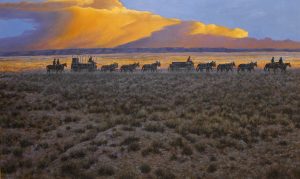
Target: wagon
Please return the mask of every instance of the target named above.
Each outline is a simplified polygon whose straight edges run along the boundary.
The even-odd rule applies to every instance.
[[[85,71],[89,71],[90,72],[95,71],[97,70],[97,66],[93,59],[92,60],[92,56],[91,58],[90,56],[88,62],[83,62],[83,60],[77,57],[73,57],[72,59],[71,70],[75,72]]]
[[[188,62],[172,62],[172,64],[170,64],[169,69],[171,71],[190,71],[195,70],[194,65],[195,64],[191,61],[186,61]]]

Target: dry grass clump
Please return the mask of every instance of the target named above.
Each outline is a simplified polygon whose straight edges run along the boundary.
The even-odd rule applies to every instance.
[[[160,169],[156,169],[155,171],[155,175],[156,175],[158,179],[175,179],[176,177],[170,170],[164,169],[158,168]]]
[[[165,129],[164,126],[158,123],[149,123],[145,125],[144,128],[146,131],[153,132],[159,132],[163,133]]]
[[[212,173],[217,171],[217,165],[215,164],[210,164],[207,169],[207,172]]]
[[[193,154],[193,150],[186,142],[185,143],[181,137],[179,137],[175,139],[170,142],[170,145],[174,147],[178,147],[178,148],[182,149],[182,154],[185,155],[191,155]]]
[[[141,151],[142,156],[144,156],[144,157],[149,155],[152,154],[159,154],[161,153],[161,149],[165,148],[165,146],[159,141],[153,141],[150,146],[149,146]]]
[[[299,178],[299,166],[298,168],[300,129],[300,94],[300,72],[296,70],[281,74],[269,74],[259,71],[251,74],[219,73],[134,73],[130,74],[108,73],[70,73],[47,75],[43,73],[17,73],[0,75],[0,141],[1,155],[0,166],[4,176],[8,178],[61,178],[94,178],[98,177],[125,178],[189,178],[202,177],[221,178],[225,175],[229,178],[255,178],[260,176],[264,178]],[[274,169],[270,167],[275,163],[283,164]]]
[[[121,170],[118,174],[116,178],[119,179],[135,179],[139,178],[137,174],[133,171],[129,169],[124,168],[126,169]]]
[[[101,165],[103,166],[99,166],[97,170],[97,174],[100,176],[111,176],[115,174],[115,169],[111,166]]]
[[[147,164],[143,164],[139,166],[140,171],[143,173],[149,173],[151,171],[151,167]]]
[[[139,151],[140,149],[139,139],[140,140],[138,137],[134,137],[130,136],[126,138],[125,138],[123,142],[122,141],[120,145],[124,145],[127,146],[128,151]]]
[[[287,167],[283,165],[275,164],[276,165],[272,165],[269,167],[268,168],[263,175],[264,175],[264,178],[269,179],[275,179],[292,178],[299,178],[300,176],[300,170],[299,166],[288,168]]]

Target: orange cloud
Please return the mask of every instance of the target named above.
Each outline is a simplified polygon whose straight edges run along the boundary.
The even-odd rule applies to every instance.
[[[72,16],[67,24],[63,25],[62,32],[48,42],[45,47],[42,42],[41,44],[42,48],[64,48],[79,47],[83,48],[96,47],[114,47],[140,39],[140,38],[149,37],[153,32],[161,30],[167,26],[179,23],[179,20],[173,19],[167,19],[150,13],[131,10],[116,7],[112,9],[99,9],[75,6],[63,10]]]
[[[50,49],[73,48],[82,48],[115,47],[151,36],[155,32],[160,31],[169,26],[173,25],[180,24],[181,20],[166,18],[148,12],[138,11],[128,9],[118,0],[50,0],[43,2],[31,2],[9,3],[0,3],[0,9],[6,9],[18,11],[26,13],[35,12],[32,18],[39,24],[45,25],[42,28],[45,34],[39,34],[39,40],[31,44],[28,44],[27,48],[32,49]],[[200,23],[195,23],[195,27],[191,30],[190,34],[208,34],[238,38],[244,37],[247,33],[239,29],[230,29],[215,25],[206,25]],[[43,17],[43,23],[37,16],[49,16],[49,20]]]
[[[248,32],[242,29],[238,28],[232,29],[221,26],[216,26],[218,25],[212,24],[206,25],[200,22],[196,22],[193,24],[193,28],[190,34],[193,35],[197,35],[201,34],[206,35],[212,35],[228,37],[235,38],[244,38],[248,37]]]
[[[286,44],[293,47],[299,43],[291,42],[282,42],[280,43],[272,41],[258,41],[254,39],[248,39],[248,31],[238,28],[233,29],[212,24],[206,25],[200,22],[186,22],[170,18],[166,18],[147,12],[128,9],[118,0],[50,0],[41,2],[0,3],[0,17],[9,18],[17,18],[32,19],[37,25],[37,30],[25,33],[23,36],[1,40],[0,43],[0,49],[9,50],[30,50],[53,49],[76,48],[107,48],[124,46],[133,47],[218,47],[241,48],[248,47],[252,48],[257,47],[287,47]]]

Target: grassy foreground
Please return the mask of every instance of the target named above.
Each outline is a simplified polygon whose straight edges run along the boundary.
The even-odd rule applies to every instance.
[[[41,178],[188,178],[300,178],[300,70],[283,74],[267,74],[259,72],[250,74],[230,74],[165,73],[147,74],[137,73],[129,74],[107,73],[46,75],[42,73],[24,73],[0,74],[0,115],[1,159],[0,164],[2,177]]]

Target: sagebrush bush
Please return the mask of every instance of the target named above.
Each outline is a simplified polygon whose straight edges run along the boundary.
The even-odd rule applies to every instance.
[[[103,166],[99,166],[97,170],[98,175],[103,176],[111,176],[115,174],[115,170],[114,168],[110,166],[102,165]]]
[[[159,132],[163,133],[165,130],[164,126],[158,123],[149,123],[144,126],[144,127],[146,131],[153,132]]]
[[[24,73],[0,74],[0,125],[1,171],[13,178],[42,178],[46,176],[50,178],[139,178],[148,177],[161,178],[170,176],[197,178],[263,178],[281,176],[297,179],[297,145],[299,141],[298,133],[300,126],[300,103],[299,87],[300,78],[299,71],[295,70],[284,74],[270,74],[258,71],[254,73],[187,73],[183,72],[165,73],[132,73],[128,74],[116,73],[69,73],[48,75],[39,72],[33,73]],[[283,169],[289,169],[284,174],[281,170],[277,173],[266,166],[276,162],[284,163]],[[147,174],[148,167],[142,164],[152,165],[152,170]],[[247,163],[242,157],[247,153]],[[173,168],[169,176],[167,168]],[[145,62],[151,61],[150,57]]]
[[[155,172],[156,175],[158,179],[175,179],[176,177],[170,170],[164,169],[158,168],[160,169],[156,169]]]
[[[143,173],[149,173],[151,171],[151,167],[147,164],[143,164],[139,166],[140,171]]]

